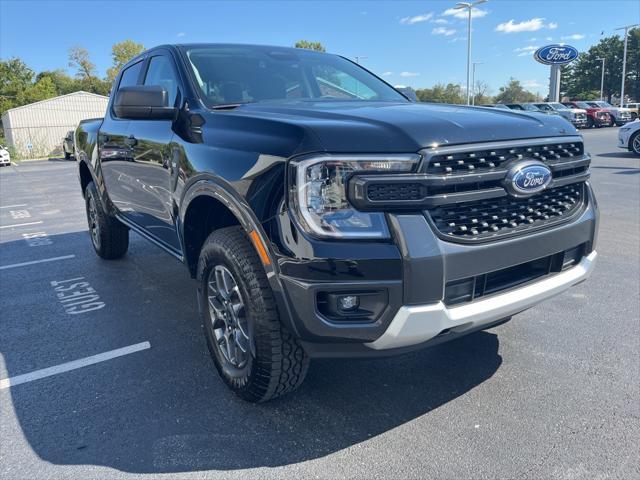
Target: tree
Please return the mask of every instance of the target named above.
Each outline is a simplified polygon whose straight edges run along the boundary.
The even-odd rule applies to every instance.
[[[36,82],[46,78],[51,80],[58,95],[62,95],[74,92],[80,90],[80,81],[71,77],[64,71],[60,69],[40,72],[36,77]]]
[[[623,39],[617,36],[610,36],[602,39],[587,51],[580,54],[577,60],[562,69],[561,91],[568,97],[575,99],[583,99],[584,92],[597,92],[598,99],[601,85],[602,65],[601,57],[605,59],[605,74],[603,87],[604,97],[610,101],[614,95],[619,97],[622,77]],[[636,28],[629,31],[628,37],[627,68],[625,87],[625,92],[631,99],[640,100],[640,28]]]
[[[496,103],[520,103],[533,102],[537,100],[537,96],[531,92],[524,89],[520,83],[520,81],[510,77],[509,83],[506,85],[499,88],[499,93],[494,99]]]
[[[69,49],[69,66],[77,69],[76,76],[81,79],[90,79],[95,77],[95,65],[89,60],[89,52],[84,47],[78,46],[74,46]]]
[[[474,87],[474,104],[477,105],[492,103],[492,98],[490,94],[489,95],[490,89],[488,83],[481,81],[477,81]]]
[[[23,61],[18,58],[12,58],[8,60],[0,61],[0,115],[9,109],[22,105],[25,97],[25,91],[33,84],[34,71],[27,66]]]
[[[125,64],[130,60],[144,51],[145,47],[141,44],[128,39],[113,45],[112,48],[112,52],[113,66],[108,69],[106,80],[110,83],[112,83],[118,73]]]
[[[456,84],[449,83],[445,86],[444,84],[437,84],[430,88],[418,89],[416,92],[418,99],[422,102],[447,103],[452,104],[459,104],[466,103],[466,97],[463,95],[461,86]]]
[[[322,52],[326,52],[326,51],[325,47],[320,43],[322,42],[313,42],[305,40],[300,40],[295,43],[295,48],[308,49]]]

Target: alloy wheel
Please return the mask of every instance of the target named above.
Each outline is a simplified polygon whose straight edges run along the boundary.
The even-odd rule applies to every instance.
[[[89,227],[92,239],[94,245],[98,250],[100,247],[100,226],[98,220],[98,215],[95,200],[93,196],[89,196],[88,203],[88,213]]]
[[[633,140],[632,144],[632,148],[633,150],[636,154],[640,154],[640,134],[637,134]]]
[[[227,363],[234,368],[241,369],[246,366],[250,353],[250,340],[245,305],[238,284],[229,269],[222,265],[217,265],[209,272],[207,293],[209,309],[209,316],[215,338],[216,348]]]

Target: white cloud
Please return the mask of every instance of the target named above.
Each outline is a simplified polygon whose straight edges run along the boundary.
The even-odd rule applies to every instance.
[[[561,39],[564,40],[581,40],[585,38],[587,36],[583,34],[571,34],[573,35],[562,36]]]
[[[467,37],[465,36],[458,36],[460,37],[456,37],[450,40],[449,39],[449,43],[455,43],[459,41],[466,41],[467,39]]]
[[[180,32],[175,35],[179,38],[184,37],[187,35],[186,32]]]
[[[537,38],[535,37],[533,37],[528,40],[532,42],[538,41],[537,40]]]
[[[382,77],[393,75],[393,72],[391,71],[386,71],[382,73],[381,76],[384,76]]]
[[[402,77],[415,77],[420,75],[420,73],[416,72],[404,71],[399,74]]]
[[[460,19],[468,19],[468,8],[461,9],[449,8],[442,13],[443,16],[453,16]],[[483,10],[479,8],[472,8],[472,18],[480,18],[485,16],[489,13],[487,10]]]
[[[514,52],[518,53],[519,57],[523,56],[527,56],[532,54],[534,52],[540,47],[536,46],[530,45],[523,47],[514,49]]]
[[[433,20],[433,23],[444,25],[449,23],[446,19],[440,18]]]
[[[439,35],[450,36],[456,33],[456,29],[448,29],[445,27],[437,27],[433,29],[431,33],[435,35]]]
[[[507,22],[502,23],[496,26],[495,30],[504,33],[516,33],[530,31],[537,31],[544,28],[553,29],[557,28],[557,23],[551,22],[548,24],[544,23],[544,18],[537,17],[520,22],[516,22],[512,19]]]
[[[553,41],[553,37],[549,37],[551,36],[547,37],[544,39],[547,41]]]
[[[410,25],[430,20],[433,16],[433,13],[426,13],[420,15],[405,17],[400,20],[401,25],[402,24],[406,24]]]

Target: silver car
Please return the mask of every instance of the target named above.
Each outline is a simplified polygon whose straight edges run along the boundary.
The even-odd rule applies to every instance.
[[[588,119],[586,110],[568,107],[558,102],[545,102],[543,103],[534,103],[535,106],[544,111],[555,112],[565,118],[577,128],[584,128],[588,126]]]

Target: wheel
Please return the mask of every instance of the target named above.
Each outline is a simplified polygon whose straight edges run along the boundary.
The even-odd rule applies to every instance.
[[[241,227],[229,227],[215,231],[209,235],[201,251],[198,264],[200,313],[206,336],[207,344],[217,370],[228,387],[243,399],[252,402],[263,402],[288,393],[298,388],[306,376],[309,360],[302,347],[280,321],[274,297],[258,255]]]
[[[636,155],[640,155],[640,130],[632,135],[629,141],[629,150],[636,154]]]
[[[69,160],[71,158],[71,154],[65,151],[64,154],[64,156],[65,160]]]
[[[587,120],[587,128],[593,128],[594,124],[594,120],[590,117],[588,117]]]
[[[85,198],[86,208],[89,230],[93,246],[98,256],[108,260],[121,258],[127,252],[129,241],[129,229],[115,218],[108,215],[103,209],[101,201],[100,203],[99,195],[94,183],[90,181],[85,190]]]

